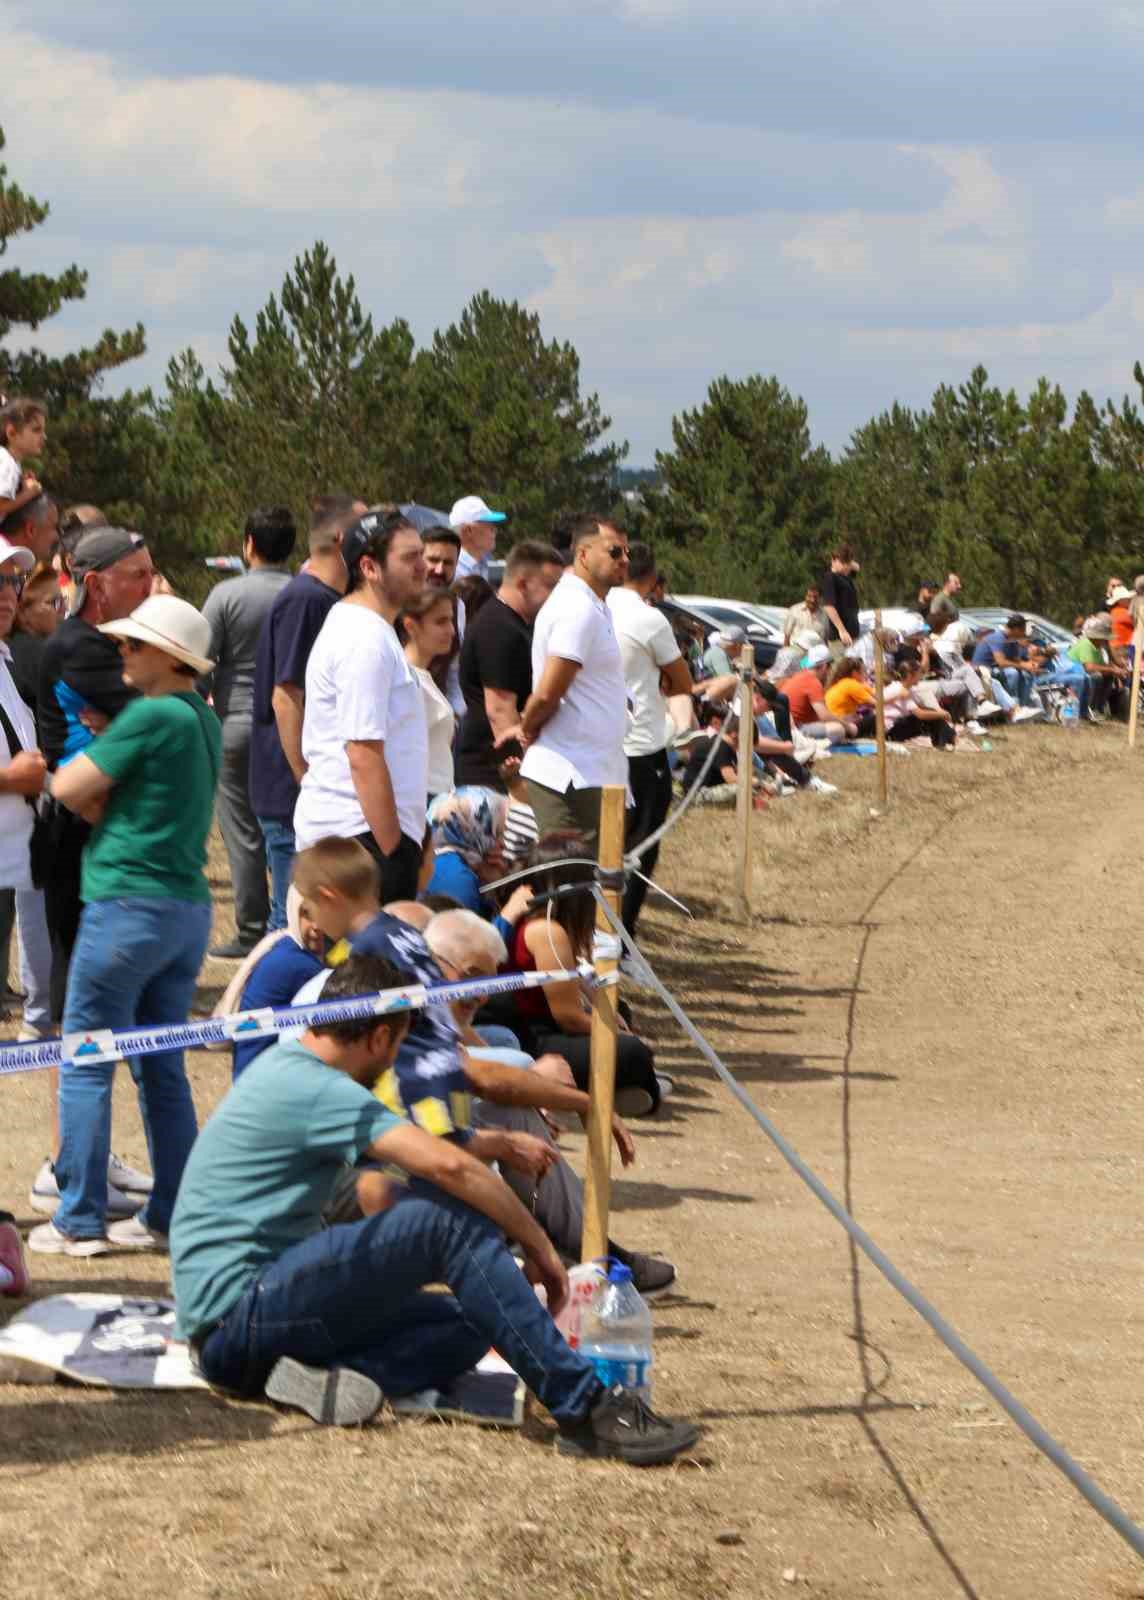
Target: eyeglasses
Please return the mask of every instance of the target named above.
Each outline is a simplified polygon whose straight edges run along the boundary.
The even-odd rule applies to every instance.
[[[7,587],[12,588],[18,597],[22,592],[25,585],[25,577],[18,574],[0,574],[0,589]]]

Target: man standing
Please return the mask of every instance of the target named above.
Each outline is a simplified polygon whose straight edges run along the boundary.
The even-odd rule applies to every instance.
[[[28,549],[38,565],[50,561],[59,541],[59,516],[57,503],[48,494],[40,494],[9,513],[3,522],[2,533],[11,545]]]
[[[349,595],[330,610],[307,667],[302,752],[306,766],[293,823],[299,850],[329,836],[357,838],[381,866],[382,902],[415,898],[423,844],[428,786],[428,738],[420,684],[400,645],[392,624],[401,610],[422,592],[426,578],[421,536],[397,508],[383,508],[362,517],[348,530],[342,547],[349,579]]]
[[[302,751],[306,669],[310,653],[331,608],[345,592],[348,581],[341,548],[345,531],[365,510],[364,503],[349,496],[321,496],[311,503],[308,562],[305,569],[288,582],[274,598],[258,639],[253,685],[249,777],[250,801],[264,840],[271,878],[270,931],[286,927],[286,900],[295,850],[293,817],[306,764]]]
[[[666,818],[672,795],[671,771],[667,757],[667,743],[674,728],[664,695],[691,695],[692,679],[666,616],[648,602],[657,578],[654,555],[645,543],[630,546],[627,582],[609,591],[607,601],[619,643],[631,712],[624,744],[633,803],[627,814],[625,847],[629,852],[656,831]],[[649,886],[634,875],[624,894],[622,913],[624,925],[632,937]],[[658,857],[658,843],[641,858],[640,869],[650,879]]]
[[[249,784],[255,667],[262,626],[279,592],[292,581],[285,565],[294,547],[296,528],[288,508],[259,508],[246,519],[243,553],[248,572],[213,587],[202,610],[212,630],[208,656],[216,662],[214,673],[200,685],[213,691],[214,709],[223,724],[223,759],[217,794],[218,820],[229,862],[234,898],[236,937],[209,952],[216,959],[244,959],[266,933],[269,915],[266,851],[263,835],[250,801]]]
[[[532,686],[532,624],[563,574],[563,562],[554,547],[528,540],[510,550],[499,593],[482,607],[465,637],[460,656],[460,685],[465,707],[455,749],[456,786],[475,785],[505,792],[506,786],[498,771],[506,756],[495,748],[497,739],[518,724]]]
[[[950,572],[947,576],[942,588],[933,598],[930,605],[930,611],[944,615],[951,623],[957,621],[959,616],[957,601],[962,587],[958,574]]]
[[[789,608],[784,620],[783,633],[783,643],[788,647],[803,634],[812,632],[820,642],[825,642],[828,620],[822,607],[820,591],[817,585],[811,584],[805,592],[804,601]]]
[[[456,501],[450,513],[449,524],[459,537],[461,548],[456,570],[459,576],[478,575],[488,580],[490,560],[495,549],[496,539],[496,525],[505,521],[505,513],[490,510],[483,499],[475,495],[468,495]]]
[[[858,599],[854,577],[860,569],[849,544],[843,543],[838,546],[831,556],[830,568],[821,587],[822,599],[827,618],[826,641],[832,657],[839,658],[858,636],[860,630]]]
[[[621,653],[605,597],[627,577],[628,538],[608,522],[591,516],[580,519],[572,528],[572,562],[536,618],[532,650],[534,688],[515,733],[527,747],[521,767],[541,838],[551,831],[576,829],[584,836],[589,853],[596,853],[602,786],[626,784],[628,766],[623,747],[626,728],[626,690]]]

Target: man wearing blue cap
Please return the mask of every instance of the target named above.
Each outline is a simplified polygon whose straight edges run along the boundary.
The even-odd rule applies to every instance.
[[[490,560],[495,549],[496,539],[496,526],[506,520],[505,513],[491,510],[480,496],[468,495],[456,501],[450,513],[449,524],[462,541],[456,572],[457,578],[476,574],[488,581]]]

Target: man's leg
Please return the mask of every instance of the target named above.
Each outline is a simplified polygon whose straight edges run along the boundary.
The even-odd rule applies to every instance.
[[[539,1182],[531,1175],[505,1166],[502,1176],[526,1209],[532,1213],[560,1252],[567,1257],[579,1258],[583,1226],[582,1183],[562,1155]],[[552,1142],[547,1126],[538,1111],[530,1107],[511,1107],[479,1099],[474,1102],[474,1122],[477,1127],[527,1133],[547,1142]]]
[[[295,838],[291,823],[275,818],[257,818],[262,833],[271,880],[270,913],[267,932],[278,931],[287,926],[286,902],[291,880],[293,859],[295,854]]]
[[[23,1022],[25,1030],[46,1033],[51,1032],[52,1024],[50,996],[52,965],[51,941],[47,926],[43,890],[29,889],[15,892],[19,932],[21,980],[25,996]]]
[[[672,793],[671,773],[665,749],[651,754],[629,758],[629,779],[635,803],[626,815],[625,851],[633,850],[661,826],[670,808]],[[648,885],[633,875],[623,897],[622,921],[629,934],[635,938],[638,918],[648,892]],[[653,876],[659,853],[658,842],[640,858],[638,869],[649,878]]]
[[[801,724],[799,730],[803,735],[809,738],[828,739],[831,744],[845,741],[847,736],[845,728],[841,722],[832,721],[818,721]]]
[[[223,724],[223,755],[217,794],[218,820],[229,862],[233,889],[237,941],[252,948],[265,934],[269,915],[266,854],[262,832],[252,810],[249,797],[249,763],[251,728],[249,716],[226,717]]]
[[[51,1012],[53,1021],[58,1022],[63,1017],[71,957],[78,935],[83,906],[80,893],[81,857],[91,831],[89,824],[56,806],[54,835],[55,851],[52,871],[44,888],[46,917],[52,947]]]
[[[580,826],[577,814],[573,808],[572,796],[577,792],[570,788],[562,793],[527,779],[528,800],[536,820],[538,838],[543,838],[547,833],[579,830]],[[598,815],[593,827],[593,836],[589,853],[595,856],[595,832],[598,822]]]
[[[129,1064],[136,1085],[155,1183],[139,1219],[154,1232],[167,1235],[179,1183],[197,1133],[195,1108],[181,1049],[130,1059]],[[134,903],[139,920],[149,919],[167,960],[142,989],[135,1011],[139,1027],[186,1022],[194,997],[196,984],[210,935],[211,905],[159,899]]]
[[[9,987],[10,955],[11,934],[15,925],[16,910],[15,891],[9,888],[0,889],[0,990],[7,991]]]
[[[414,1183],[411,1194],[389,1210],[355,1224],[329,1228],[289,1250],[267,1268],[200,1348],[199,1360],[207,1380],[246,1394],[260,1393],[275,1363],[284,1356],[319,1367],[348,1366],[372,1379],[390,1398],[448,1384],[493,1345],[559,1421],[578,1421],[586,1415],[601,1387],[590,1364],[564,1342],[491,1221],[425,1183]],[[429,1324],[420,1289],[431,1282],[446,1282],[455,1298],[456,1312],[435,1312]],[[385,1293],[369,1292],[381,1283]]]

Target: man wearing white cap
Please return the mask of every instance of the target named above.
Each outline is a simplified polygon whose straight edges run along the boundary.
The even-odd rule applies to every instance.
[[[505,513],[491,510],[481,496],[469,495],[456,501],[450,513],[449,524],[461,540],[461,547],[456,570],[457,576],[477,575],[488,581],[490,560],[495,549],[497,525],[506,521]]]
[[[204,866],[223,746],[220,723],[195,690],[195,677],[211,671],[209,623],[194,607],[171,595],[149,597],[127,617],[100,624],[100,632],[119,643],[125,681],[139,693],[91,745],[55,773],[51,788],[56,800],[94,825],[82,862],[83,913],[69,973],[62,1028],[64,1037],[186,1021],[207,944],[212,908]],[[61,1066],[59,1087],[61,1143],[56,1172],[61,1199],[53,1219],[32,1231],[29,1248],[44,1253],[84,1257],[119,1249],[164,1249],[176,1192],[198,1128],[181,1049],[130,1059],[151,1157],[155,1184],[140,1215],[107,1225],[113,1066],[78,1055]]]
[[[825,685],[830,663],[830,650],[826,644],[817,644],[808,651],[803,669],[782,682],[779,687],[788,702],[792,724],[808,738],[827,739],[833,744],[857,735],[857,723],[850,719],[837,719],[832,717],[825,703]]]

